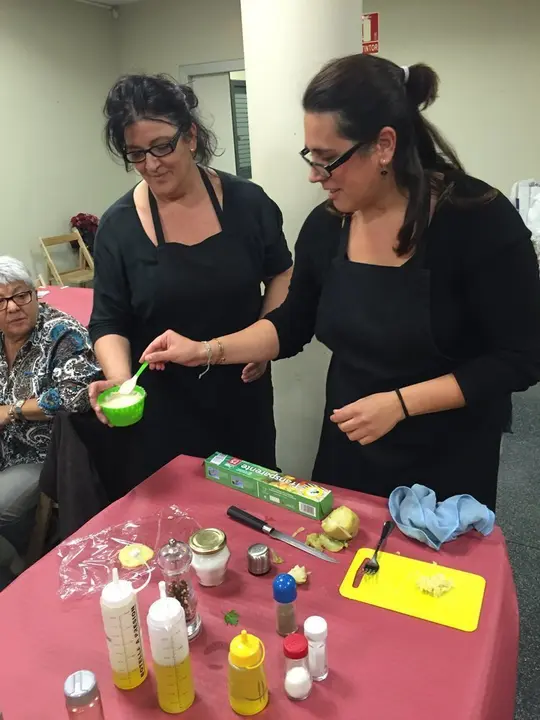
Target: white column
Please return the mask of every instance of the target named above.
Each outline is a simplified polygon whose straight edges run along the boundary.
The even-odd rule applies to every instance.
[[[301,225],[313,207],[325,198],[319,187],[308,184],[308,168],[297,153],[304,147],[302,97],[308,82],[324,63],[333,58],[362,51],[362,0],[241,0],[242,19],[253,177],[279,205],[284,215],[285,231],[289,244],[293,248]],[[302,354],[291,360],[281,361],[274,364],[278,437],[278,462],[285,472],[309,479],[316,452],[323,413],[328,352],[315,340]]]

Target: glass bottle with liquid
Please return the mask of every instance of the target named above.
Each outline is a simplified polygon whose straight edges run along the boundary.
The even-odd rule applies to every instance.
[[[265,648],[260,639],[242,630],[243,631],[230,642],[228,677],[228,687],[229,701],[232,708],[239,716],[252,716],[262,712],[268,703],[269,697],[266,676],[264,668]]]
[[[113,682],[119,689],[126,690],[134,689],[143,683],[148,674],[144,654],[139,617],[137,598],[131,582],[119,579],[117,567],[112,569],[113,580],[103,588],[100,601],[103,622],[109,653],[109,658],[112,670]]]
[[[167,596],[166,583],[163,581],[159,583],[160,598],[153,603],[148,612],[147,621],[159,706],[165,712],[171,714],[180,714],[193,705],[195,697],[189,651],[189,644],[184,610],[178,600]]]

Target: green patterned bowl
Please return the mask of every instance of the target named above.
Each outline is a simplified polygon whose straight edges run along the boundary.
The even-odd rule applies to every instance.
[[[98,397],[98,403],[103,413],[111,425],[115,427],[126,427],[134,424],[141,420],[143,415],[146,395],[146,391],[141,386],[135,386],[133,392],[139,396],[139,399],[128,407],[120,408],[107,407],[105,404],[108,398],[119,390],[119,386],[115,386],[104,391]]]

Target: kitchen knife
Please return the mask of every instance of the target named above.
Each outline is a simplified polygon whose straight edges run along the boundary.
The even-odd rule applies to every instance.
[[[271,526],[265,523],[265,521],[235,506],[230,506],[227,511],[227,515],[231,518],[251,528],[262,532],[275,539],[279,540],[316,557],[332,563],[338,563],[337,559],[328,556],[322,552],[305,544],[294,538],[277,530]]]

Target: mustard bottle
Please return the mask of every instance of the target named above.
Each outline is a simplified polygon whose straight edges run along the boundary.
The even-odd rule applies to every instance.
[[[228,677],[228,685],[229,701],[232,708],[236,713],[242,716],[250,716],[255,715],[264,710],[268,703],[268,688],[264,668],[265,648],[260,639],[242,630],[241,634],[235,637],[230,643]]]

